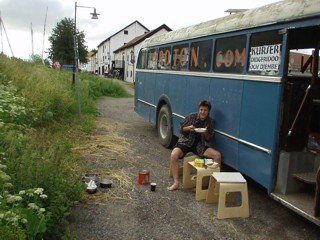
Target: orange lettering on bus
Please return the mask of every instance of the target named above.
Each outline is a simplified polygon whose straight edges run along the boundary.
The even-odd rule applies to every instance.
[[[245,62],[245,51],[246,53],[245,49],[246,50],[244,47],[241,54],[240,54],[238,49],[235,50],[235,59],[234,66],[236,66],[236,64],[240,62],[242,67],[244,66]]]
[[[165,66],[169,66],[170,64],[171,55],[169,50],[166,50],[165,53]]]
[[[182,48],[180,54],[180,58],[181,66],[185,66],[187,62],[187,57],[188,53],[187,55],[188,51],[187,48]]]
[[[222,51],[218,51],[216,55],[216,65],[218,68],[221,67],[221,63],[219,59],[223,58],[223,56]]]
[[[196,50],[194,49],[196,48],[192,47],[191,52],[191,61],[190,66],[193,67],[193,66],[196,67],[198,66],[199,60],[198,61],[199,57],[199,45]]]
[[[230,49],[225,52],[225,55],[222,51],[218,51],[216,55],[216,63],[215,63],[218,68],[222,66],[223,63],[227,68],[233,65],[234,66],[235,66],[239,63],[241,63],[242,68],[243,67],[245,63],[245,51],[246,49],[244,48],[241,53],[240,53],[238,49],[234,50],[236,51],[234,52],[231,50]]]
[[[231,50],[227,50],[226,54],[225,55],[225,65],[226,67],[230,67],[232,64],[234,60],[234,55],[232,51]]]
[[[168,66],[170,63],[170,52],[169,50],[165,50],[165,52],[163,52],[162,49],[159,53],[160,65],[163,66]]]
[[[174,49],[174,53],[173,66],[176,66],[177,62],[177,58],[179,50],[180,49]]]

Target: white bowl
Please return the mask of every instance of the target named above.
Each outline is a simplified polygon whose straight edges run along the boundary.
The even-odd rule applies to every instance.
[[[198,133],[202,133],[205,132],[206,128],[195,128],[194,130]]]

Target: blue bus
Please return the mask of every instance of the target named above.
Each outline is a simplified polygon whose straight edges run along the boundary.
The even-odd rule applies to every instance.
[[[320,28],[320,0],[289,0],[275,3],[201,23],[147,39],[141,46],[136,65],[135,88],[135,112],[156,126],[161,144],[168,149],[174,145],[179,135],[179,123],[191,112],[197,112],[197,107],[200,100],[209,100],[212,104],[211,116],[216,120],[215,137],[212,144],[222,155],[222,162],[262,185],[271,197],[320,226],[319,210],[320,206],[319,192],[320,178],[320,89],[319,66]]]

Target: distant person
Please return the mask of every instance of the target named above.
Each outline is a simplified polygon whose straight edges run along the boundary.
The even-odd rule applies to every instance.
[[[108,76],[110,76],[111,72],[110,65],[108,65],[107,72]]]
[[[179,164],[178,160],[184,157],[188,152],[192,152],[199,156],[208,158],[212,159],[221,166],[221,155],[218,151],[211,147],[207,145],[207,142],[211,141],[213,137],[215,124],[214,119],[209,116],[211,108],[211,103],[208,101],[201,101],[198,106],[199,111],[194,113],[189,114],[180,124],[180,131],[181,135],[177,143],[171,153],[171,170],[174,182],[171,186],[167,188],[170,191],[177,190],[179,187]],[[204,128],[204,132],[199,133],[194,130],[197,128]]]
[[[55,69],[59,71],[61,67],[60,63],[58,62],[59,61],[55,62],[54,67],[55,65]]]

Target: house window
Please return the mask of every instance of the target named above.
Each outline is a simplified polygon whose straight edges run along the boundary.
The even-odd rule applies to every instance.
[[[124,30],[124,34],[127,35],[128,35],[128,30]]]

